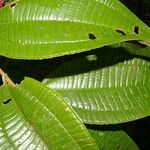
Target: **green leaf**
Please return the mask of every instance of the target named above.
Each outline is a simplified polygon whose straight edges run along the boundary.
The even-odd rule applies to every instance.
[[[139,150],[139,149],[132,139],[123,131],[119,130],[121,131],[113,130],[115,131],[104,131],[89,129],[89,131],[92,136],[96,142],[98,146],[101,150]],[[106,130],[108,130],[107,127]]]
[[[49,0],[45,1],[41,0],[17,0],[15,5],[9,7],[9,3],[6,7],[0,9],[0,55],[18,59],[39,59],[50,58],[63,55],[77,53],[84,51],[123,41],[132,40],[142,40],[146,43],[149,43],[150,35],[150,29],[143,23],[134,15],[122,4],[117,0],[60,0],[62,1],[55,0]]]
[[[1,86],[0,87],[0,104],[3,102],[5,102],[9,100],[11,98],[9,90],[7,86],[5,85]]]
[[[64,97],[69,105],[73,107],[84,123],[97,124],[112,124],[126,122],[135,120],[150,115],[150,87],[149,89],[150,81],[150,62],[142,59],[132,57],[119,49],[110,49],[106,48],[99,50],[102,53],[94,53],[78,57],[65,62],[54,70],[47,78],[43,81],[49,88],[54,89]]]
[[[125,42],[117,43],[110,46],[113,48],[122,48],[129,52],[129,53],[133,55],[134,53],[134,55],[143,56],[150,57],[150,47],[145,45],[145,44],[140,43],[136,41],[128,41],[130,42]]]
[[[144,45],[139,43],[133,42],[134,43],[130,42],[132,43],[121,43],[120,47],[121,46],[125,48],[126,48],[126,50],[133,54],[139,55],[142,56],[150,57],[150,47]]]
[[[82,150],[87,149],[94,150],[98,149],[95,143],[86,129],[76,114],[66,103],[60,95],[52,90],[50,90],[39,82],[32,79],[26,78],[21,85],[14,87],[9,87],[10,93],[13,100],[6,104],[1,104],[0,107],[0,149],[26,149],[30,150],[35,149],[42,149],[40,150],[49,149],[58,150],[62,149],[64,150],[73,149]]]

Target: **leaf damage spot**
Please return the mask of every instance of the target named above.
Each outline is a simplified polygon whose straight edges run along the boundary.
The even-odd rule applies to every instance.
[[[95,35],[91,33],[89,33],[88,36],[90,40],[95,40],[96,39],[96,35]]]
[[[139,27],[137,26],[134,27],[134,32],[135,34],[139,34]]]
[[[122,146],[118,146],[117,149],[120,149],[121,147]]]
[[[14,3],[9,6],[12,8],[16,6],[17,5]]]
[[[3,104],[7,104],[11,102],[10,101],[13,99],[9,99],[5,101],[4,100]]]
[[[126,34],[123,30],[117,29],[115,31],[120,34],[124,36],[126,36]]]

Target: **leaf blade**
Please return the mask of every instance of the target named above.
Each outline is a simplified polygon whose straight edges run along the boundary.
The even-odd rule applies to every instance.
[[[52,0],[44,2],[40,0],[36,1],[35,0],[27,1],[20,0],[16,2],[16,5],[13,9],[5,8],[1,10],[0,17],[1,22],[0,25],[0,34],[1,32],[0,41],[1,45],[0,54],[8,57],[20,59],[39,59],[50,58],[64,55],[69,54],[77,53],[100,47],[111,44],[128,40],[147,40],[150,38],[149,34],[150,30],[146,25],[139,20],[126,8],[118,1],[111,0],[99,1],[92,0],[92,1],[83,0],[73,1],[72,0],[66,1],[67,0],[60,1]],[[134,27],[138,27],[139,35],[134,32]],[[93,35],[97,38],[93,40],[89,38],[89,34]],[[113,19],[113,25],[111,24]]]
[[[89,147],[94,150],[98,149],[96,145],[88,132],[74,111],[64,102],[62,97],[58,95],[58,93],[51,91],[44,86],[39,82],[32,79],[26,78],[19,86],[13,87],[9,87],[10,92],[13,100],[8,105],[1,104],[0,109],[1,113],[0,118],[1,118],[0,122],[1,136],[2,147],[6,145],[10,148],[14,148],[17,149],[22,147],[26,147],[26,149],[59,149],[86,149]],[[5,137],[4,132],[6,132]],[[7,136],[7,139],[4,138]]]
[[[1,100],[0,98],[0,103],[5,102],[3,101],[7,100],[11,98],[10,93],[8,87],[9,86],[4,85],[2,86],[0,86],[0,96]]]
[[[91,55],[87,54],[82,56],[78,58],[77,57],[68,61],[67,61],[51,73],[43,82],[49,87],[55,90],[59,93],[65,98],[69,105],[71,105],[85,123],[96,124],[112,124],[126,122],[135,120],[149,115],[150,111],[149,107],[150,105],[149,101],[150,97],[149,92],[149,87],[150,79],[149,81],[150,69],[150,62],[137,58],[133,59],[130,55],[127,60],[121,60],[124,56],[124,53],[122,53],[123,57],[121,57],[119,53],[115,54],[116,53],[114,49],[111,49],[111,54],[105,47],[103,53],[96,53]],[[116,61],[120,60],[123,61],[119,63]],[[118,51],[122,51],[119,48]],[[113,63],[115,60],[117,63]]]
[[[88,131],[89,131],[92,136],[95,140],[99,148],[104,149],[102,150],[118,149],[122,149],[126,150],[128,149],[139,150],[138,146],[137,146],[131,138],[123,131],[122,130],[118,131],[117,130],[115,131],[105,131],[89,129]],[[107,127],[106,130],[108,130]]]

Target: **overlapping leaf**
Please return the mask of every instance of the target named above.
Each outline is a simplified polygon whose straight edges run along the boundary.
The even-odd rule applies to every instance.
[[[0,105],[3,101],[4,102],[10,99],[11,97],[7,86],[5,85],[1,86],[0,87]]]
[[[126,122],[134,120],[150,115],[150,87],[149,89],[150,81],[150,62],[139,58],[133,58],[132,56],[128,56],[119,49],[112,49],[111,51],[105,48],[100,50],[103,53],[94,53],[91,55],[87,55],[75,58],[64,63],[54,71],[50,74],[48,78],[44,80],[44,83],[51,88],[54,89],[64,97],[68,103],[68,104],[72,106],[85,123],[100,124],[110,124]]]
[[[140,44],[135,42],[136,43],[132,42],[134,43],[121,43],[120,47],[121,46],[125,48],[130,52],[137,55],[143,56],[150,57],[150,47]]]
[[[111,44],[123,41],[132,40],[142,40],[149,45],[150,33],[150,29],[136,17],[124,6],[117,0],[50,0],[46,1],[40,0],[16,0],[15,3],[9,6],[9,4],[3,8],[0,9],[0,55],[1,55],[13,58],[24,59],[39,59],[48,58],[65,55],[67,54],[76,53]]]
[[[38,149],[45,150],[49,149],[60,150],[77,149],[81,150],[87,149],[94,150],[98,149],[95,143],[86,129],[80,121],[80,120],[76,114],[66,103],[60,95],[53,91],[49,89],[40,83],[34,80],[26,78],[21,85],[14,87],[9,87],[10,95],[13,99],[7,103],[1,103],[0,106],[0,149],[23,149],[32,150]],[[3,100],[1,96],[0,94],[0,99]]]
[[[132,139],[123,131],[119,130],[121,131],[113,130],[115,131],[106,131],[107,130],[109,129],[107,127],[105,131],[104,131],[102,131],[90,129],[89,130],[90,133],[96,142],[98,146],[101,150],[115,150],[119,149],[124,150],[137,150],[139,149]]]

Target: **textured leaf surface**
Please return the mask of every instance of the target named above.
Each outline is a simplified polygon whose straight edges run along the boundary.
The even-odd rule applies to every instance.
[[[38,59],[49,58],[88,50],[106,45],[129,40],[140,40],[149,41],[150,37],[150,29],[136,17],[124,6],[117,0],[49,0],[45,1],[41,0],[17,0],[15,6],[11,7],[5,7],[0,10],[0,55],[1,55],[13,58],[24,59]]]
[[[123,131],[104,131],[92,130],[90,129],[89,131],[92,136],[96,142],[98,146],[101,150],[118,150],[116,149],[121,150],[139,150],[139,149],[132,139]]]
[[[11,98],[9,90],[7,86],[3,85],[4,86],[0,86],[0,105],[3,101],[4,102]]]
[[[47,86],[59,92],[74,109],[82,119],[85,123],[100,124],[110,124],[117,123],[126,122],[134,120],[150,115],[150,87],[149,89],[150,81],[150,62],[142,59],[134,58],[131,56],[126,57],[125,53],[121,52],[121,49],[116,50],[112,49],[111,51],[107,49],[101,49],[102,53],[94,53],[90,55],[81,56],[68,61],[63,64],[50,74],[48,78],[43,81]]]
[[[130,52],[137,55],[143,56],[150,57],[150,47],[147,46],[147,47],[143,45],[136,43],[121,43],[120,47],[121,46],[125,48]]]
[[[40,83],[34,80],[28,78],[23,81],[21,85],[14,88],[13,87],[9,87],[10,92],[13,100],[6,104],[1,104],[0,107],[0,149],[16,149],[20,150],[25,149],[32,150],[39,149],[43,150],[48,149],[58,150],[62,149],[66,150],[71,149],[87,149],[94,150],[98,149],[96,145],[90,135],[86,129],[81,123],[76,114],[65,102],[62,97],[55,92],[50,90],[46,87]]]

